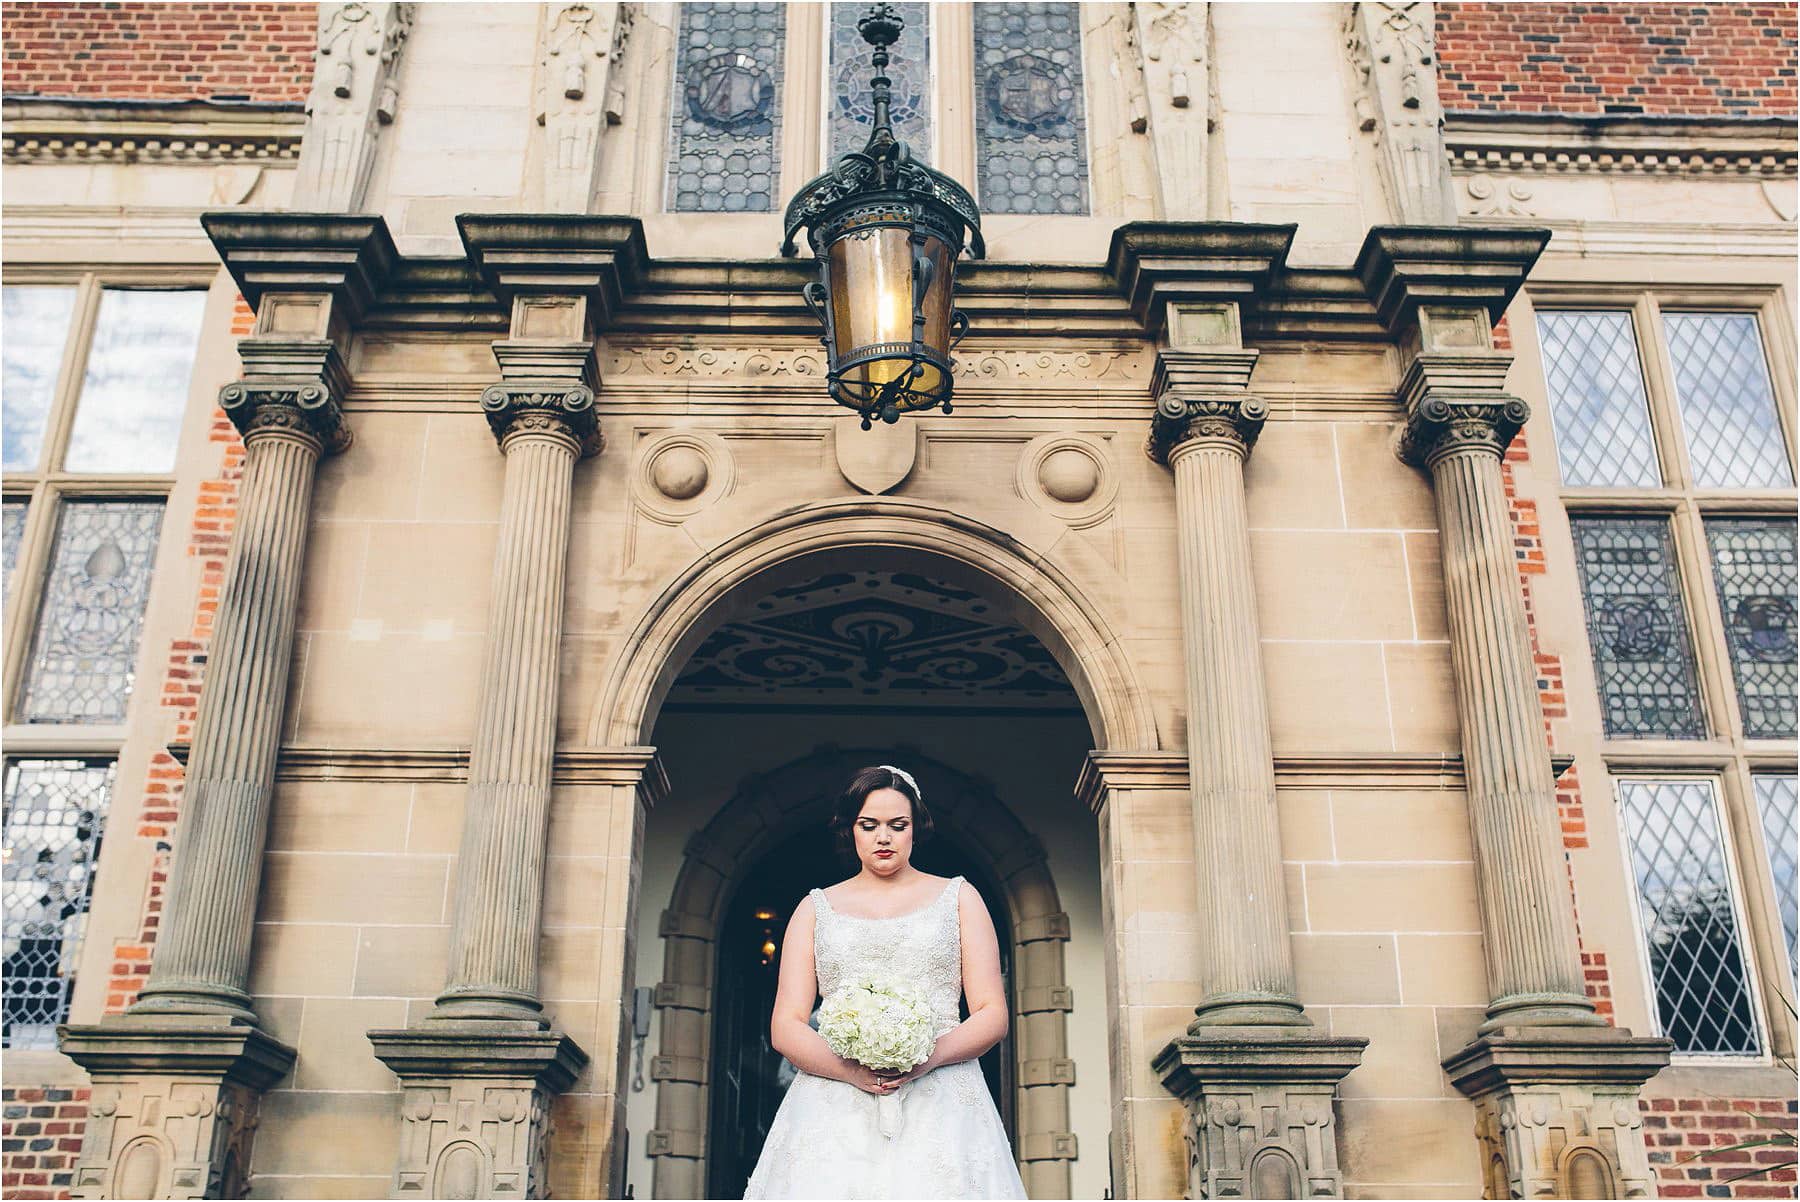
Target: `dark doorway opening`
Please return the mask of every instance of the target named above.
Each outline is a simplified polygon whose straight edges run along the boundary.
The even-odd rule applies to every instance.
[[[794,1072],[769,1044],[769,1027],[777,981],[781,943],[791,914],[811,889],[832,886],[852,874],[835,856],[829,835],[822,827],[790,836],[740,877],[725,908],[718,939],[719,957],[714,977],[707,1197],[740,1198]],[[964,877],[982,893],[999,934],[1003,979],[1012,1005],[1011,923],[998,884],[962,849],[940,835],[918,850],[913,863],[925,873]],[[1012,1038],[1011,1033],[979,1062],[1011,1140],[1016,1140]]]

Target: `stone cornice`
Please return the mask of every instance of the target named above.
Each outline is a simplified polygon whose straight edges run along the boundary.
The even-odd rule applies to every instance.
[[[66,1025],[58,1029],[60,1050],[98,1079],[143,1074],[176,1074],[238,1082],[258,1091],[268,1089],[288,1074],[297,1056],[294,1050],[255,1027],[219,1019],[189,1015],[112,1015],[96,1025]]]
[[[1445,117],[1444,138],[1452,167],[1459,172],[1513,171],[1753,176],[1759,178],[1794,178],[1800,154],[1796,146],[1797,122],[1794,118],[1602,116],[1452,112]]]
[[[1668,1064],[1673,1046],[1669,1039],[1634,1036],[1630,1031],[1605,1026],[1577,1027],[1506,1027],[1481,1036],[1443,1061],[1443,1069],[1459,1091],[1472,1098],[1507,1087],[1571,1083],[1640,1086]]]
[[[1284,263],[1298,226],[1224,222],[1134,222],[1115,229],[1105,268],[1147,335],[1155,335],[1163,326],[1168,301],[1235,300],[1246,310],[1252,310]]]
[[[343,307],[345,317],[354,323],[371,308],[399,257],[382,217],[374,215],[290,213],[227,210],[202,213],[200,222],[248,303],[255,308],[264,292],[328,293]]]
[[[1551,237],[1546,229],[1469,226],[1375,226],[1368,232],[1354,269],[1385,328],[1397,339],[1404,336],[1420,305],[1485,309],[1491,321],[1498,321]]]
[[[517,295],[538,293],[588,296],[594,305],[593,321],[603,327],[642,286],[648,259],[642,224],[636,217],[565,214],[462,214],[455,219],[470,261],[491,292],[508,303]]]
[[[56,97],[8,96],[0,107],[0,158],[9,163],[70,162],[156,162],[214,166],[237,163],[290,166],[297,160],[306,116],[299,105],[229,104],[207,101],[143,102]]]

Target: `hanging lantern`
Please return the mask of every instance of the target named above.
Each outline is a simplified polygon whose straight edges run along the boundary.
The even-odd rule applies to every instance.
[[[902,413],[938,407],[951,412],[953,348],[968,331],[968,317],[953,307],[955,265],[967,236],[973,257],[985,254],[975,200],[959,183],[915,160],[905,142],[894,137],[890,116],[891,82],[885,75],[891,47],[905,26],[891,5],[882,2],[857,23],[862,36],[872,47],[873,130],[863,150],[842,155],[829,171],[803,186],[787,207],[782,255],[794,255],[796,231],[805,228],[821,274],[803,290],[809,307],[824,326],[830,395],[862,416],[864,430],[877,418],[892,424]]]

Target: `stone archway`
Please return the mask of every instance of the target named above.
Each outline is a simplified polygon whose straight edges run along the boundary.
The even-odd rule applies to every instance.
[[[660,703],[691,654],[715,628],[742,615],[768,590],[798,581],[850,556],[863,563],[878,555],[886,567],[915,569],[987,595],[1013,622],[1039,639],[1063,668],[1087,715],[1096,751],[1155,751],[1159,744],[1153,712],[1115,633],[1073,580],[1046,558],[1005,531],[940,506],[903,498],[857,497],[797,506],[709,548],[666,587],[624,642],[625,653],[611,667],[589,721],[588,743],[595,747],[647,745],[651,739]]]
[[[649,1136],[654,1198],[704,1197],[715,940],[739,868],[801,826],[825,824],[832,798],[849,774],[869,760],[864,753],[825,747],[770,773],[749,777],[686,846],[671,898],[658,926],[664,941],[664,973],[654,993],[662,1017],[660,1041],[650,1074],[657,1081],[656,1126]],[[1074,1002],[1064,963],[1070,925],[1047,865],[1044,850],[986,782],[912,753],[908,759],[930,765],[921,773],[939,831],[982,859],[1004,893],[1014,951],[1013,1026],[1017,1074],[1017,1147],[1028,1191],[1033,1198],[1068,1198],[1076,1140],[1070,1129],[1070,1094],[1076,1068],[1068,1053],[1067,1019]]]

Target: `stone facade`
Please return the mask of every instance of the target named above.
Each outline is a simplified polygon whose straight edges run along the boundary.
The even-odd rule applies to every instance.
[[[1516,76],[1600,80],[1668,51],[1590,44],[1560,17],[1459,4],[1079,5],[1089,211],[985,214],[988,260],[957,272],[974,331],[957,352],[955,408],[864,431],[830,404],[801,262],[777,258],[778,212],[671,212],[667,182],[678,5],[581,5],[6,6],[6,284],[73,280],[210,290],[174,472],[132,484],[168,497],[128,721],[115,737],[7,725],[8,757],[116,757],[116,785],[61,1048],[8,1050],[3,1185],[18,1196],[712,1196],[729,1173],[734,1042],[753,911],[818,825],[832,781],[877,758],[915,765],[948,849],[997,913],[1015,1013],[993,1077],[1033,1197],[1792,1195],[1792,1174],[1727,1182],[1746,1126],[1794,1124],[1781,900],[1747,791],[1751,772],[1793,772],[1792,750],[1746,738],[1727,715],[1692,749],[1606,738],[1570,529],[1597,502],[1563,487],[1536,313],[1559,307],[1720,306],[1760,316],[1788,462],[1793,462],[1794,35],[1757,5],[1682,25],[1677,48],[1751,64],[1696,96],[1676,63],[1636,103],[1657,122],[1502,87]],[[1615,781],[1660,773],[1722,781],[1759,1055],[1671,1058],[1646,963]],[[783,5],[773,193],[782,200],[827,163],[828,9]],[[982,91],[968,5],[932,8],[932,166],[974,183]],[[180,79],[115,47],[91,70],[62,50],[72,29],[188,44]],[[28,645],[31,590],[38,534],[9,590],[8,642]],[[1593,5],[1649,46],[1660,9]],[[1709,697],[1729,716],[1730,665],[1701,639]],[[1791,517],[1792,490],[1725,498],[1744,513]],[[53,485],[8,471],[6,493],[43,503]],[[209,66],[211,21],[246,75]],[[1563,62],[1524,69],[1546,36]]]

